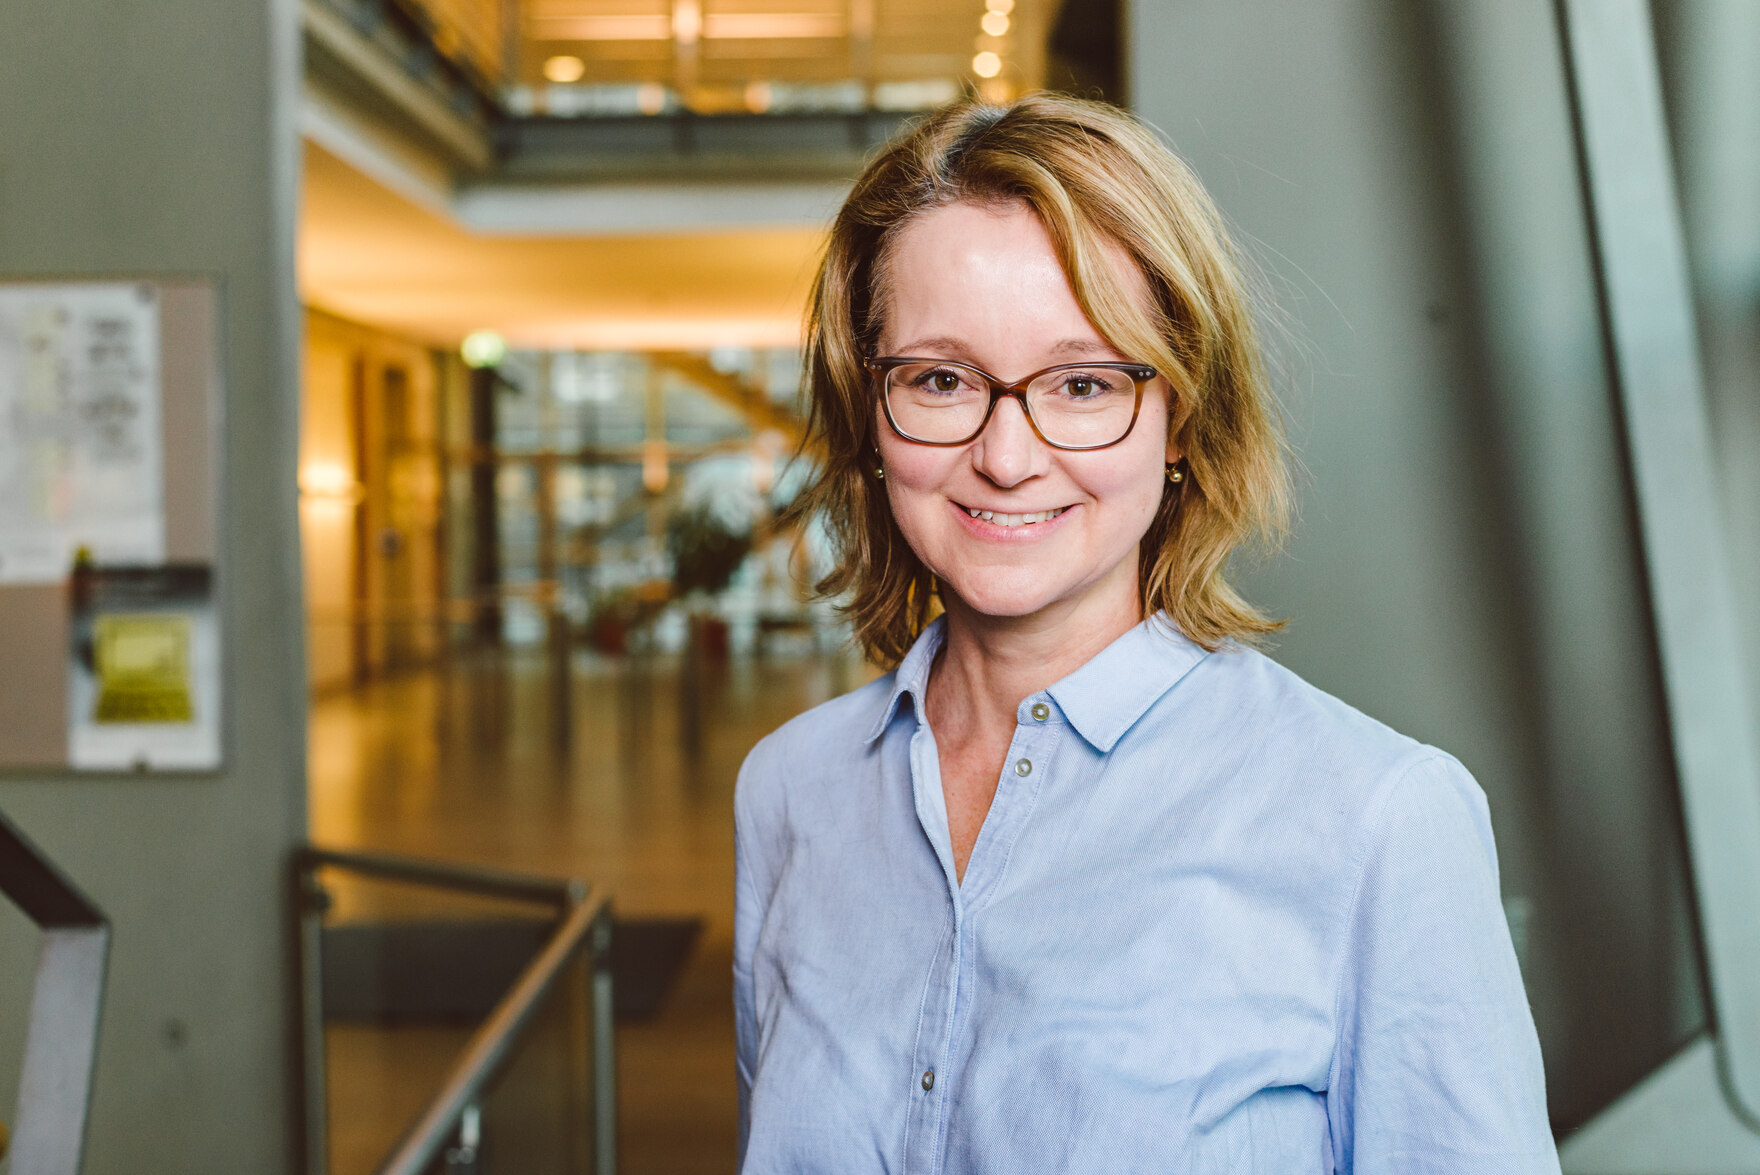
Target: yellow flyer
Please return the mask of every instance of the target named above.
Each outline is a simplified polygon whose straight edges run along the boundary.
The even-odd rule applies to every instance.
[[[184,614],[115,614],[97,615],[94,622],[94,648],[98,693],[93,719],[97,723],[187,723],[193,720],[190,671],[191,620]]]

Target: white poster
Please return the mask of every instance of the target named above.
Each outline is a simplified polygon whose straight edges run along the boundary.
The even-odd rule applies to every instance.
[[[68,688],[68,759],[79,770],[210,770],[220,766],[219,636],[213,601],[211,569],[204,565],[174,564],[160,567],[82,568],[75,571],[70,586],[72,617]]]
[[[56,583],[68,577],[76,552],[85,547],[100,565],[157,564],[165,559],[159,354],[159,309],[153,287],[136,283],[32,284],[0,285],[0,583]]]

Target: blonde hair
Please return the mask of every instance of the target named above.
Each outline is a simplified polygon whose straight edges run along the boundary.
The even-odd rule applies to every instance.
[[[1244,278],[1220,216],[1193,173],[1138,120],[1114,107],[1069,97],[1036,93],[1000,107],[969,98],[940,109],[895,139],[863,172],[835,219],[809,302],[806,375],[810,412],[806,444],[821,452],[822,467],[787,512],[793,521],[820,516],[838,553],[835,569],[815,586],[823,596],[848,596],[844,608],[869,659],[886,666],[897,664],[932,616],[933,580],[900,533],[875,468],[875,383],[862,364],[877,344],[886,302],[887,256],[901,229],[924,212],[956,202],[1025,204],[1043,221],[1081,308],[1106,340],[1129,358],[1154,366],[1174,388],[1168,427],[1190,470],[1182,485],[1169,484],[1138,551],[1142,615],[1163,611],[1183,634],[1209,650],[1228,639],[1250,642],[1282,626],[1242,599],[1224,577],[1229,555],[1243,540],[1256,535],[1272,547],[1285,533],[1290,500],[1282,436],[1267,383]],[[1133,275],[1116,270],[1117,248],[1138,267],[1152,296],[1144,306]]]

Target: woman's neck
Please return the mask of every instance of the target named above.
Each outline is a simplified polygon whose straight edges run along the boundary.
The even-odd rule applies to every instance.
[[[979,613],[951,595],[944,597],[947,612],[945,642],[931,673],[927,709],[938,738],[963,738],[1014,726],[1019,701],[1069,675],[1140,621],[1134,585],[1129,600],[1083,599],[1024,617],[997,617]]]

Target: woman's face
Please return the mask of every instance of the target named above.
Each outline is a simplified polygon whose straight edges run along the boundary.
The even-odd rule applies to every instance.
[[[1165,463],[1179,456],[1168,438],[1167,384],[1159,377],[1144,393],[1140,415],[1126,440],[1105,449],[1073,452],[1051,448],[1037,437],[1016,398],[1002,398],[981,435],[962,447],[934,447],[906,441],[892,430],[876,397],[876,433],[891,511],[911,548],[939,580],[951,611],[962,604],[985,616],[1014,618],[1127,613],[1137,620],[1137,551],[1163,497]],[[994,209],[956,203],[925,213],[901,231],[890,264],[889,299],[879,354],[955,360],[1011,382],[1047,367],[1089,361],[1142,361],[1110,347],[1079,307],[1045,229],[1032,210],[1017,204]],[[985,520],[974,513],[1051,516],[1037,522]],[[1121,250],[1116,263],[1131,270],[1141,298],[1149,295],[1141,276]]]

